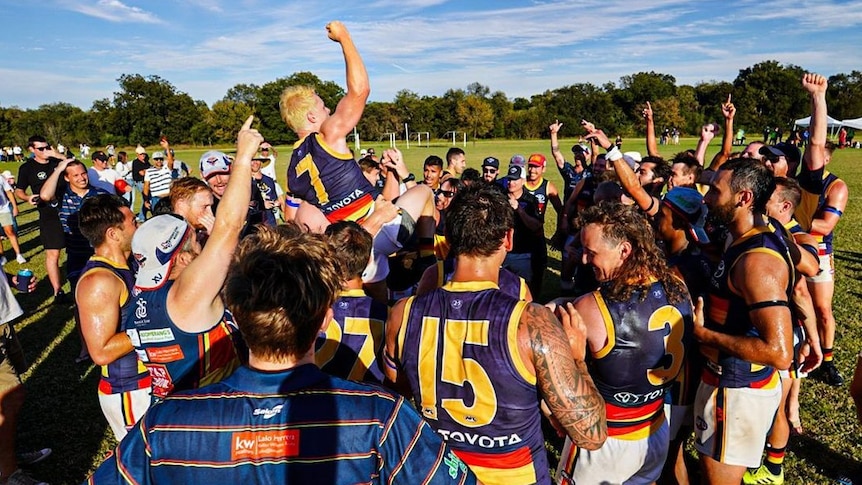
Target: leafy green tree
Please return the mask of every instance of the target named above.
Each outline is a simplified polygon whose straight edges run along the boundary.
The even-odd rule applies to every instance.
[[[118,79],[120,91],[114,93],[110,122],[118,134],[126,142],[132,144],[140,143],[146,145],[157,143],[161,135],[166,135],[173,143],[189,141],[191,128],[197,121],[198,114],[194,100],[187,93],[178,92],[171,83],[155,75],[145,77],[139,74],[124,74]]]
[[[509,137],[508,121],[513,112],[513,104],[506,96],[504,92],[500,91],[496,91],[489,97],[488,101],[493,113],[493,126],[491,136],[495,138],[502,138]]]
[[[782,65],[771,59],[740,71],[733,83],[734,88],[732,100],[737,110],[735,125],[746,128],[750,133],[759,132],[764,126],[787,128],[791,126],[794,119],[805,116],[810,109],[809,99],[801,85],[801,78],[804,72],[801,67],[793,65]]]
[[[242,102],[230,100],[222,100],[215,103],[207,114],[207,122],[212,128],[212,135],[215,141],[224,143],[233,142],[236,140],[238,129],[253,112],[253,108]]]
[[[827,92],[827,101],[830,116],[837,119],[853,119],[862,117],[862,72],[854,70],[849,74],[837,74],[829,77],[829,86]]]
[[[474,94],[470,94],[456,107],[460,125],[465,127],[471,134],[474,141],[481,136],[485,136],[493,127],[493,111],[489,103],[481,96]]]

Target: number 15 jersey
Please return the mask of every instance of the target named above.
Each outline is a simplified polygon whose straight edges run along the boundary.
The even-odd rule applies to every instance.
[[[547,460],[541,428],[535,374],[527,370],[520,356],[517,339],[519,321],[527,303],[503,293],[492,282],[451,282],[432,292],[408,299],[399,331],[396,356],[409,382],[417,408],[430,425],[450,444],[460,458],[469,465],[483,483],[550,483]]]

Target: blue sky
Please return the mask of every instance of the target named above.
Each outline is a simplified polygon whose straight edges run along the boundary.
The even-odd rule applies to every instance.
[[[827,75],[860,69],[858,50],[862,42],[862,0],[732,1],[693,2],[688,0],[472,1],[421,0],[311,1],[239,0],[38,0],[24,1],[0,0],[0,53],[0,106],[28,108],[62,100],[89,110],[94,100],[113,97],[120,74],[158,75],[186,93],[211,105],[238,83],[262,84],[299,71],[312,71],[324,80],[345,83],[340,48],[326,38],[324,26],[331,19],[341,19],[349,28],[370,72],[373,101],[391,101],[398,90],[409,89],[422,95],[440,95],[450,88],[464,88],[475,80],[514,99],[583,81],[601,85],[632,73],[651,70],[675,76],[678,84],[734,79],[739,70],[769,58]]]

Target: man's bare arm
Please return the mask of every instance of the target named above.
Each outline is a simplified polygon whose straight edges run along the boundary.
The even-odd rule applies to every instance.
[[[347,92],[339,102],[335,111],[324,123],[321,127],[321,133],[328,145],[340,149],[346,149],[345,137],[358,123],[364,110],[367,99],[370,93],[370,84],[366,69],[359,53],[346,27],[339,21],[333,21],[326,25],[329,38],[341,45],[345,62],[346,72]]]
[[[654,114],[649,101],[647,101],[644,109],[643,110],[643,116],[645,120],[646,142],[647,153],[650,156],[660,157],[656,140],[654,125]]]
[[[558,168],[558,169],[562,170],[565,163],[565,158],[560,150],[558,138],[558,134],[563,125],[557,119],[553,124],[549,125],[551,148],[551,152]]]
[[[825,206],[829,208],[821,213],[811,221],[811,232],[825,235],[831,233],[841,218],[841,214],[845,210],[849,195],[849,191],[845,181],[838,179],[829,187],[829,191],[826,197]]]
[[[607,437],[607,429],[605,404],[588,372],[584,361],[573,360],[571,345],[558,319],[550,310],[537,304],[527,304],[521,318],[518,333],[520,348],[527,346],[536,375],[538,388],[542,397],[567,434],[577,446],[592,450],[600,448]]]
[[[827,137],[827,110],[826,97],[827,79],[819,74],[807,73],[802,78],[803,88],[810,94],[812,111],[809,127],[809,140],[802,158],[806,168],[811,171],[816,171],[824,166],[826,157],[825,148]]]
[[[120,318],[120,312],[119,301],[124,285],[116,276],[106,271],[98,271],[83,277],[78,284],[75,296],[80,316],[81,331],[93,362],[99,365],[107,365],[132,351],[133,347],[129,338],[124,332],[118,331]]]
[[[791,365],[793,351],[792,344],[792,321],[788,298],[786,293],[789,277],[788,271],[782,269],[783,265],[777,263],[775,256],[763,253],[751,253],[743,255],[732,271],[732,281],[749,307],[753,305],[761,307],[749,310],[749,315],[760,336],[734,336],[714,331],[703,327],[702,311],[697,316],[695,328],[695,338],[703,344],[717,348],[726,353],[752,363],[771,366],[780,369],[786,369]]]

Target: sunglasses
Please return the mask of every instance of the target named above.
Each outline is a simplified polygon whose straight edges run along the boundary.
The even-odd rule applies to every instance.
[[[437,194],[447,198],[451,198],[454,197],[455,193],[454,191],[440,190]]]
[[[44,145],[46,146],[36,147],[32,147],[35,149],[33,150],[42,151],[49,149],[51,147],[48,145]]]
[[[487,173],[491,174],[499,172],[498,171],[498,169],[490,168],[484,168],[483,171],[483,173]]]

